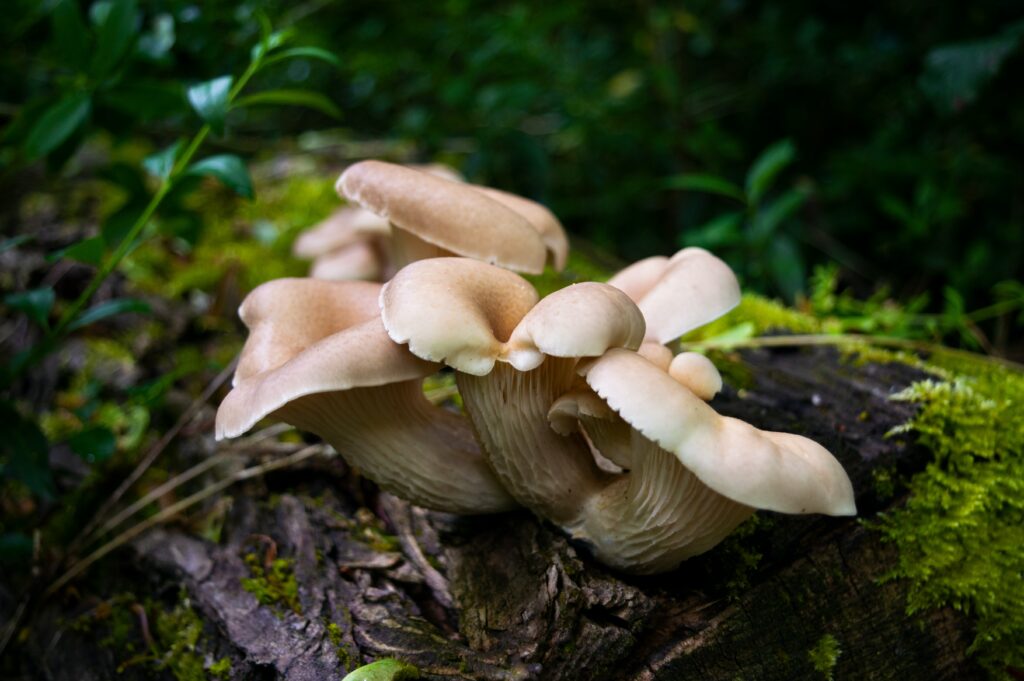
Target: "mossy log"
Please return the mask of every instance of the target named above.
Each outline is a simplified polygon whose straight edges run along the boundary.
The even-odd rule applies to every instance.
[[[149,630],[158,607],[193,619],[187,644],[178,646],[133,624],[120,634],[136,645],[117,640],[113,616],[94,623],[69,617],[67,605],[50,604],[31,641],[46,679],[151,678],[155,665],[132,662],[131,649],[162,661],[154,673],[169,678],[332,680],[373,659],[392,657],[414,665],[426,679],[890,679],[903,681],[983,678],[967,654],[972,624],[952,609],[908,617],[903,583],[883,579],[897,557],[869,522],[880,512],[902,503],[898,480],[924,467],[930,453],[906,439],[885,438],[887,431],[912,417],[915,406],[887,398],[924,375],[904,364],[861,364],[821,349],[748,351],[725,359],[729,386],[713,403],[718,410],[764,428],[806,434],[832,449],[854,480],[860,519],[759,514],[725,543],[668,574],[645,578],[626,577],[603,568],[553,528],[522,512],[466,519],[422,510],[353,482],[339,462],[280,473],[235,489],[218,543],[172,527],[150,531],[131,546],[134,568],[119,576],[115,589],[148,600]]]

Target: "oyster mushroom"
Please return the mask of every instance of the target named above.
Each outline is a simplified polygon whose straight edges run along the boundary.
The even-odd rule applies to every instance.
[[[577,284],[555,292],[540,302],[532,286],[513,272],[464,258],[437,258],[414,263],[401,270],[381,291],[382,318],[391,338],[421,358],[445,363],[457,370],[456,379],[467,411],[490,464],[502,482],[516,500],[557,523],[571,523],[578,517],[585,499],[607,482],[582,437],[562,438],[547,424],[547,413],[553,401],[577,383],[575,368],[579,357],[598,357],[610,346],[638,347],[644,333],[643,319],[635,305],[619,289],[596,283]]]
[[[391,229],[388,221],[357,205],[346,205],[333,212],[329,217],[300,234],[293,245],[293,253],[296,257],[314,261],[309,275],[314,278],[339,281],[344,280],[358,280],[377,281],[389,279],[394,272],[391,255]],[[410,165],[409,167],[454,182],[462,182],[462,177],[456,170],[442,164]]]
[[[423,507],[458,513],[487,513],[508,510],[516,505],[482,458],[466,419],[428,402],[421,391],[422,379],[438,370],[436,365],[413,356],[407,349],[391,341],[383,327],[377,305],[381,285],[364,282],[331,282],[308,279],[281,279],[259,286],[244,300],[239,313],[251,332],[238,363],[233,388],[218,408],[216,423],[217,439],[241,435],[268,415],[322,436],[353,466],[385,489]]]
[[[391,223],[393,256],[397,267],[419,260],[440,256],[461,255],[517,271],[535,274],[541,273],[549,256],[557,264],[564,263],[567,245],[562,227],[547,209],[527,199],[496,190],[453,181],[395,164],[371,160],[358,163],[346,169],[335,185],[338,193]]]
[[[796,435],[763,432],[743,422],[719,416],[686,386],[713,387],[714,367],[680,367],[681,382],[636,352],[646,331],[640,310],[620,291],[608,285],[582,284],[557,291],[540,302],[527,282],[510,272],[463,259],[444,258],[414,263],[400,272],[381,292],[382,318],[390,336],[419,357],[454,367],[467,411],[492,469],[515,499],[589,545],[597,559],[627,572],[650,573],[672,569],[686,558],[711,548],[758,507],[785,512],[853,513],[852,488],[841,467],[821,446]],[[615,474],[598,467],[593,449],[626,472]],[[577,379],[581,358],[594,358],[582,364],[583,385]]]

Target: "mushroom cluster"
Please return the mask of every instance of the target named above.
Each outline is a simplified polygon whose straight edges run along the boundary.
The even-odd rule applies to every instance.
[[[855,514],[853,490],[844,469],[826,449],[799,435],[762,431],[743,421],[719,415],[708,403],[722,387],[721,375],[704,356],[686,352],[674,357],[667,343],[725,313],[739,302],[739,286],[729,267],[705,250],[688,247],[670,258],[648,258],[618,273],[607,283],[577,283],[540,299],[532,285],[513,271],[538,272],[546,263],[562,266],[568,248],[563,229],[551,212],[523,198],[386,163],[368,160],[350,167],[338,180],[339,193],[386,222],[400,268],[386,284],[295,279],[269,282],[250,293],[239,313],[250,330],[231,391],[217,413],[217,437],[235,437],[270,415],[322,436],[367,477],[414,504],[455,513],[493,513],[524,506],[587,546],[595,558],[619,570],[639,574],[661,573],[714,546],[758,508],[788,513]],[[465,414],[433,405],[424,398],[421,381],[444,366],[454,371]]]

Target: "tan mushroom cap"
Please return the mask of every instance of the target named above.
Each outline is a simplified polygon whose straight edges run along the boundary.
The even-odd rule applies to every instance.
[[[268,282],[256,288],[246,297],[239,309],[239,315],[250,331],[238,363],[233,380],[236,385],[245,379],[280,366],[313,344],[341,330],[380,316],[377,305],[381,284],[365,282],[335,282],[296,278],[285,278]]]
[[[401,166],[377,161],[363,161],[347,168],[335,185],[338,192],[388,221],[396,228],[440,249],[518,271],[536,274],[543,272],[546,255],[545,245],[533,224],[524,216],[472,187]]]
[[[723,383],[722,377],[710,359],[700,353],[692,352],[684,352],[673,358],[667,369],[669,375],[704,401],[710,401],[722,389]]]
[[[642,311],[647,324],[647,338],[666,343],[725,314],[740,302],[739,284],[728,265],[704,249],[687,247],[668,259],[657,257],[642,260],[619,272],[607,283],[626,292]]]
[[[856,513],[852,485],[842,466],[827,450],[807,438],[791,434],[762,431],[740,420],[721,416],[674,379],[635,353],[613,348],[585,368],[586,381],[622,418],[645,437],[671,453],[706,485],[726,497],[744,505],[787,513],[822,513],[832,515],[852,515]]]
[[[356,242],[316,258],[313,263],[309,273],[311,278],[330,281],[377,281],[382,277],[384,270],[377,249],[368,242]]]
[[[381,291],[381,310],[385,326],[395,343],[407,343],[414,354],[425,359],[444,362],[462,372],[480,376],[490,372],[496,361],[508,362],[523,372],[540,366],[545,357],[591,357],[600,355],[609,347],[638,347],[644,335],[644,321],[638,310],[625,294],[607,285],[595,283],[578,284],[559,290],[538,302],[536,291],[527,281],[507,270],[464,258],[438,258],[416,262],[402,269]]]
[[[348,205],[340,208],[318,224],[300,234],[293,245],[293,254],[298,258],[313,259],[353,244],[374,238],[388,237],[391,228],[386,220],[359,206]]]
[[[391,341],[378,318],[373,318],[316,341],[271,370],[267,370],[236,382],[235,386],[219,407],[216,422],[217,439],[240,436],[263,418],[287,404],[307,395],[384,385],[428,376],[436,371],[437,366],[416,357]],[[284,353],[274,361],[285,358]]]
[[[550,262],[555,270],[560,271],[565,267],[567,261],[569,249],[569,241],[563,226],[554,214],[547,208],[539,203],[511,193],[488,187],[473,184],[474,188],[523,216],[533,225],[547,249]]]
[[[466,418],[430,404],[422,394],[422,379],[439,368],[391,341],[381,322],[377,305],[381,285],[359,282],[329,282],[314,280],[278,280],[259,287],[242,304],[241,315],[252,330],[239,364],[235,386],[219,407],[216,419],[217,438],[239,436],[265,416],[273,416],[322,436],[350,463],[383,488],[421,506],[456,513],[488,513],[510,509],[516,505],[483,460]]]

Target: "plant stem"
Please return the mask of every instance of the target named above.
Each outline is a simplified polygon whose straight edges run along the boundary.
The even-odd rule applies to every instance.
[[[949,348],[938,344],[895,337],[851,334],[797,334],[793,335],[768,336],[737,340],[713,340],[678,343],[680,351],[728,350],[752,348],[845,345],[869,345],[898,348],[931,353],[941,352],[979,361],[995,363],[1017,371],[1024,371],[1024,365],[1004,358],[988,355],[984,355],[954,348]]]

